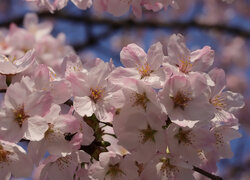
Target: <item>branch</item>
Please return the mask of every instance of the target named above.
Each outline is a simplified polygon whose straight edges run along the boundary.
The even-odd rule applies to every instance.
[[[71,106],[69,107],[73,106],[73,101],[70,99],[65,102],[63,103],[66,105]]]
[[[193,166],[193,170],[211,179],[212,180],[223,180],[221,177],[214,175],[206,171],[195,166]]]
[[[90,15],[83,15],[79,16],[57,12],[53,14],[47,12],[38,13],[39,18],[40,17],[47,18],[54,18],[73,22],[78,23],[89,25],[107,25],[111,27],[116,29],[127,28],[137,28],[166,29],[183,29],[196,28],[209,31],[210,30],[216,30],[216,31],[229,33],[233,35],[241,36],[245,38],[250,38],[250,31],[249,31],[236,27],[229,26],[225,24],[207,24],[203,23],[193,20],[185,22],[176,21],[168,22],[159,22],[150,20],[136,21],[131,19],[127,19],[123,20],[119,19],[119,21],[114,21],[113,19],[101,18],[94,17]],[[5,27],[9,26],[12,22],[18,24],[22,24],[24,15],[23,17],[16,18],[0,23],[0,27],[5,25]]]
[[[117,29],[107,29],[109,30],[105,31],[104,32],[94,36],[94,35],[88,38],[85,42],[78,44],[71,45],[74,47],[74,50],[79,51],[83,49],[85,49],[91,46],[96,45],[102,40],[111,36]]]
[[[246,38],[250,38],[250,31],[248,31],[241,29],[237,27],[233,27],[223,24],[207,24],[203,23],[193,20],[186,22],[175,21],[169,22],[160,22],[149,20],[151,21],[136,21],[132,19],[127,19],[123,20],[115,21],[111,19],[98,18],[90,16],[76,16],[68,14],[59,13],[55,13],[54,16],[59,19],[68,20],[78,23],[105,25],[106,25],[117,28],[142,28],[161,29],[159,28],[168,29],[186,29],[193,28],[193,27],[205,30],[214,30],[222,32],[226,32],[235,35],[241,36]],[[42,14],[39,16],[44,17],[53,17],[53,15],[49,14]]]
[[[0,93],[6,93],[6,89],[0,89]]]

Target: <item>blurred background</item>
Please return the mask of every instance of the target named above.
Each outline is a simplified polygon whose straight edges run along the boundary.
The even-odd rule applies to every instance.
[[[215,61],[214,66],[222,68],[227,72],[227,88],[232,91],[242,93],[245,98],[245,107],[237,116],[241,124],[240,129],[242,137],[231,142],[231,146],[235,156],[231,159],[223,159],[218,164],[219,169],[218,174],[226,180],[237,179],[250,180],[250,84],[250,0],[236,0],[231,4],[224,3],[220,0],[188,0],[180,1],[178,10],[169,7],[167,11],[162,11],[155,13],[148,11],[144,11],[142,19],[136,19],[132,13],[123,16],[118,18],[107,14],[98,14],[92,9],[83,11],[75,7],[71,2],[62,10],[52,14],[47,11],[38,10],[35,4],[27,3],[23,0],[0,0],[0,46],[3,48],[4,44],[1,40],[5,30],[13,23],[21,27],[26,13],[33,12],[37,14],[40,22],[49,22],[53,24],[52,34],[63,46],[72,47],[83,60],[93,59],[98,57],[106,61],[112,59],[116,66],[120,66],[119,53],[123,47],[130,43],[135,43],[147,50],[152,43],[159,41],[165,46],[164,50],[167,54],[167,45],[169,36],[174,33],[180,33],[185,36],[187,45],[192,51],[207,45],[211,46],[215,51]]]

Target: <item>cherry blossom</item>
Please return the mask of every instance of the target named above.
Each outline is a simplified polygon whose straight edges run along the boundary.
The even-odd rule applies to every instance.
[[[191,167],[184,162],[179,159],[178,160],[178,156],[174,156],[171,154],[167,154],[165,155],[160,155],[156,157],[156,162],[157,176],[161,178],[160,179],[164,180],[171,179],[195,179],[192,174],[192,170]]]
[[[33,167],[32,161],[27,155],[23,148],[14,143],[12,143],[2,140],[0,140],[0,170],[1,168],[0,174],[0,178],[4,180],[9,180],[11,176],[11,175],[16,178],[27,177],[31,175]],[[25,166],[23,166],[24,161],[25,162]]]
[[[161,43],[156,43],[149,48],[147,55],[144,51],[144,50],[135,44],[131,44],[126,47],[123,48],[120,54],[121,58],[121,61],[125,67],[126,68],[120,67],[116,68],[112,73],[110,76],[112,81],[115,82],[119,83],[120,79],[124,77],[128,77],[136,79],[143,81],[147,84],[150,85],[155,88],[161,88],[165,79],[165,75],[162,67],[161,66],[163,62],[164,57]]]
[[[221,69],[214,69],[209,72],[209,74],[214,82],[215,82],[215,86],[214,87],[210,87],[209,98],[210,103],[214,106],[215,110],[216,119],[215,119],[217,122],[229,124],[233,124],[237,123],[237,120],[232,113],[233,113],[244,106],[243,96],[238,93],[234,93],[230,91],[222,91],[225,89],[226,85],[225,72]],[[227,118],[230,117],[232,118]]]
[[[204,92],[207,87],[203,82],[202,76],[193,76],[189,78],[185,76],[181,75],[174,75],[167,81],[162,91],[159,93],[161,102],[164,106],[171,120],[174,121],[178,120],[179,121],[187,120],[196,121],[207,121],[211,120],[214,116],[213,109],[212,105],[209,102],[208,96]],[[196,110],[199,109],[199,111]]]
[[[168,52],[168,56],[167,56],[165,61],[166,61],[170,64],[175,66],[178,67],[179,71],[184,73],[188,73],[191,71],[197,71],[202,72],[207,71],[209,67],[213,64],[214,58],[214,52],[210,47],[206,46],[199,50],[198,50],[191,52],[190,51],[186,46],[184,41],[184,37],[180,34],[176,34],[178,35],[172,35],[169,40],[168,43],[168,49],[167,47]]]
[[[27,0],[31,2],[35,2],[41,7],[46,8],[51,12],[53,13],[55,10],[59,10],[63,8],[67,5],[68,1],[69,0],[52,0],[54,1],[46,0]],[[88,8],[92,5],[92,0],[72,0],[73,3],[79,8],[84,10]]]
[[[121,104],[119,98],[122,98],[122,93],[123,92],[119,91],[119,88],[111,84],[110,83],[107,78],[109,74],[112,70],[112,66],[110,66],[110,64],[102,62],[95,67],[90,70],[84,79],[83,78],[81,84],[82,92],[74,98],[74,107],[76,111],[77,112],[82,116],[86,115],[87,116],[91,116],[94,112],[98,118],[103,121],[110,121],[108,117],[112,107],[120,108]]]
[[[44,136],[44,134],[48,128],[47,122],[44,120],[43,116],[46,114],[50,107],[51,99],[49,95],[45,93],[33,92],[32,94],[31,80],[27,77],[23,77],[20,83],[16,83],[9,86],[6,93],[2,110],[0,114],[1,118],[0,122],[1,124],[0,135],[2,139],[14,142],[17,142],[23,138],[31,140],[41,140]]]
[[[46,159],[42,162],[38,168],[38,169],[41,168],[40,171],[36,171],[37,174],[34,176],[38,177],[36,179],[42,180],[49,179],[49,180],[56,179],[69,180],[73,180],[74,178],[74,173],[76,168],[83,162],[89,162],[90,156],[83,151],[79,151],[77,152],[73,152],[70,154],[66,156],[51,156]]]
[[[137,161],[144,162],[152,157],[157,151],[165,148],[165,134],[162,128],[164,122],[157,114],[151,113],[146,114],[135,110],[131,110],[124,108],[118,115],[114,116],[114,131],[119,141],[118,144],[122,145],[128,150],[133,153],[137,155]]]
[[[80,141],[79,144],[74,143],[70,141],[66,140],[65,136],[67,136],[67,134],[73,134],[78,132],[79,125],[79,121],[73,116],[69,114],[60,114],[61,108],[57,105],[53,105],[51,108],[49,113],[44,116],[44,118],[48,124],[48,128],[44,134],[44,138],[42,139],[43,140],[30,142],[28,147],[29,151],[29,154],[32,158],[36,164],[38,164],[46,152],[48,152],[52,155],[65,155],[70,153],[78,148],[79,148]],[[85,136],[88,136],[86,132]]]
[[[100,154],[100,160],[92,165],[89,170],[90,177],[96,179],[119,180],[124,180],[128,178],[128,177],[133,179],[133,178],[137,177],[136,167],[132,160],[127,157],[127,156],[124,158],[121,156],[113,152],[105,152]]]
[[[33,50],[29,50],[24,56],[20,58],[16,58],[10,59],[3,55],[0,56],[0,74],[9,75],[14,75],[22,72],[29,68],[31,66],[35,59],[35,51]]]
[[[129,11],[131,6],[133,12],[137,17],[141,17],[142,13],[142,7],[144,7],[148,10],[150,10],[155,11],[153,12],[159,11],[164,8],[167,9],[169,5],[175,8],[178,8],[178,3],[174,0],[118,0],[120,1],[114,0],[71,0],[77,7],[83,10],[85,10],[89,8],[93,5],[95,10],[99,12],[107,12],[115,16],[121,16],[125,14]],[[44,8],[49,10],[52,13],[57,10],[60,10],[66,6],[68,2],[68,0],[51,0],[53,1],[47,0],[25,0],[27,1],[36,3],[40,8]]]

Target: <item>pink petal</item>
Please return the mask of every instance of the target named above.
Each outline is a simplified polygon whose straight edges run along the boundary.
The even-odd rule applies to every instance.
[[[142,48],[135,44],[129,44],[129,45],[123,48],[120,54],[121,61],[124,66],[128,68],[141,66],[142,65],[145,63],[146,57],[147,55]]]

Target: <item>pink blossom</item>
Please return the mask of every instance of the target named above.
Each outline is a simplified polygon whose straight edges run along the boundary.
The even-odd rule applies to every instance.
[[[207,121],[211,120],[214,116],[213,109],[212,105],[209,102],[208,96],[204,92],[207,87],[204,83],[203,77],[197,74],[189,78],[183,75],[174,75],[168,80],[164,86],[163,90],[161,90],[159,94],[161,103],[163,104],[167,112],[167,113],[171,120],[177,123],[176,120],[181,121],[188,121],[186,120],[195,121]]]
[[[154,164],[155,163],[156,163],[157,175],[161,180],[176,179],[191,179],[189,180],[196,179],[193,177],[193,173],[192,166],[191,166],[187,164],[183,161],[178,158],[178,156],[175,156],[170,153],[171,154],[160,154],[157,156],[156,156]]]
[[[106,121],[110,121],[109,114],[111,111],[112,107],[120,108],[122,104],[122,92],[119,90],[120,88],[113,85],[107,79],[109,74],[112,70],[112,67],[107,63],[102,62],[95,67],[90,70],[85,78],[81,82],[82,91],[74,99],[74,110],[82,116],[91,116],[94,112],[99,120]]]
[[[167,48],[168,52],[168,56],[166,57],[165,58],[165,62],[166,62],[176,67],[178,67],[179,71],[187,74],[188,73],[192,71],[196,71],[201,72],[207,71],[212,64],[213,64],[214,58],[214,51],[208,46],[206,46],[201,49],[192,52],[187,48],[185,44],[184,37],[180,34],[175,35],[174,33],[169,39],[168,45]]]
[[[33,50],[29,50],[23,57],[16,59],[17,58],[11,59],[10,59],[2,55],[0,57],[0,74],[9,75],[13,75],[19,73],[20,73],[26,70],[34,63],[35,57],[35,51]]]
[[[119,142],[118,143],[124,147],[132,153],[136,154],[136,158],[141,162],[144,162],[150,159],[157,151],[166,148],[165,142],[166,142],[165,138],[165,134],[162,128],[164,124],[164,120],[158,115],[151,112],[147,113],[138,111],[131,109],[123,108],[118,115],[114,116],[113,127],[114,125],[114,131],[117,136]]]
[[[161,88],[165,79],[165,74],[162,67],[163,59],[164,57],[161,43],[156,43],[149,48],[147,55],[140,47],[135,44],[130,44],[126,47],[123,48],[120,54],[121,58],[121,61],[125,67],[125,68],[121,67],[117,68],[111,73],[110,78],[113,83],[119,83],[120,80],[125,77],[128,77],[136,79],[143,81],[147,84],[152,86],[155,88]]]
[[[147,112],[149,111],[157,113],[157,112],[161,114],[162,110],[156,91],[150,86],[141,81],[135,79],[123,77],[119,82],[119,84],[122,88],[122,89],[124,96],[124,106],[132,108],[136,108],[139,111]]]
[[[77,151],[65,156],[50,156],[41,163],[37,169],[41,171],[36,171],[36,175],[37,179],[41,180],[45,180],[47,179],[51,180],[55,179],[66,180],[73,180],[74,175],[77,168],[78,167],[82,167],[80,166],[82,162],[89,162],[90,158],[88,154],[83,151]]]
[[[201,128],[197,126],[195,126],[192,128],[179,126],[173,123],[171,123],[167,129],[167,135],[168,149],[171,154],[178,156],[184,161],[191,165],[194,165],[199,166],[202,162],[202,158],[200,158],[199,152],[202,150],[207,149],[211,150],[210,149],[208,142],[212,142],[212,138],[208,129],[209,128]]]
[[[238,93],[234,93],[230,91],[222,91],[225,89],[226,85],[225,72],[221,69],[217,69],[215,68],[208,73],[211,77],[211,79],[215,82],[215,86],[214,87],[210,87],[209,95],[210,103],[214,106],[216,118],[215,121],[221,123],[230,123],[234,124],[237,123],[237,120],[232,113],[233,113],[240,109],[244,107],[244,103],[242,95]],[[229,120],[234,120],[232,121]]]
[[[6,141],[0,140],[0,170],[1,168],[0,175],[0,179],[6,180],[10,180],[11,175],[15,177],[15,178],[28,177],[31,175],[33,167],[32,161],[26,154],[26,153],[23,148],[14,143],[11,143]],[[23,164],[25,161],[25,167]]]
[[[104,152],[100,154],[99,161],[96,162],[90,166],[89,170],[89,174],[92,179],[96,179],[115,180],[122,180],[133,179],[137,176],[136,167],[132,160],[126,156],[124,157],[121,156],[115,153],[110,151],[111,152]]]
[[[221,126],[212,128],[211,131],[212,134],[214,138],[214,142],[212,144],[213,148],[212,146],[211,151],[213,152],[208,155],[208,159],[213,157],[210,156],[213,156],[219,159],[224,158],[232,158],[233,154],[230,147],[230,141],[237,138],[241,137],[241,135],[238,131],[238,127],[232,126],[234,127],[230,126],[224,125],[226,126]]]
[[[42,140],[38,141],[30,142],[28,147],[29,153],[29,154],[37,165],[46,152],[48,152],[52,155],[65,155],[70,153],[80,147],[79,146],[78,144],[73,144],[73,142],[69,141],[67,141],[65,136],[68,134],[73,134],[78,132],[79,125],[79,121],[73,116],[68,114],[62,115],[64,114],[60,114],[61,108],[57,105],[53,105],[50,110],[51,111],[45,115],[44,118],[48,124],[48,128],[44,134],[44,138]],[[87,137],[87,132],[86,135]]]
[[[36,89],[44,92],[48,92],[52,98],[54,103],[59,104],[66,102],[67,100],[71,98],[72,95],[71,84],[70,82],[62,78],[54,72],[52,68],[50,68],[46,65],[42,64],[36,66],[35,71],[33,75],[33,78],[35,82],[35,85]]]
[[[59,10],[63,8],[67,5],[68,1],[69,0],[52,0],[54,1],[46,0],[28,0],[31,1],[35,2],[41,7],[46,8],[51,12],[53,13],[55,10]],[[72,0],[73,3],[79,8],[84,10],[88,8],[92,5],[92,0]]]
[[[29,77],[23,77],[20,83],[16,83],[9,86],[5,95],[4,101],[4,105],[2,110],[0,113],[1,118],[0,123],[1,123],[0,136],[2,139],[14,142],[17,142],[23,138],[33,141],[37,141],[41,140],[44,136],[44,134],[48,128],[47,122],[43,117],[48,111],[50,107],[51,103],[51,98],[47,93],[32,92],[31,81]]]
[[[34,35],[36,40],[40,40],[45,36],[50,34],[52,30],[53,26],[51,25],[53,24],[48,21],[46,22],[39,23],[37,14],[29,13],[25,15],[24,19],[24,23],[23,23],[26,30],[27,30]]]

